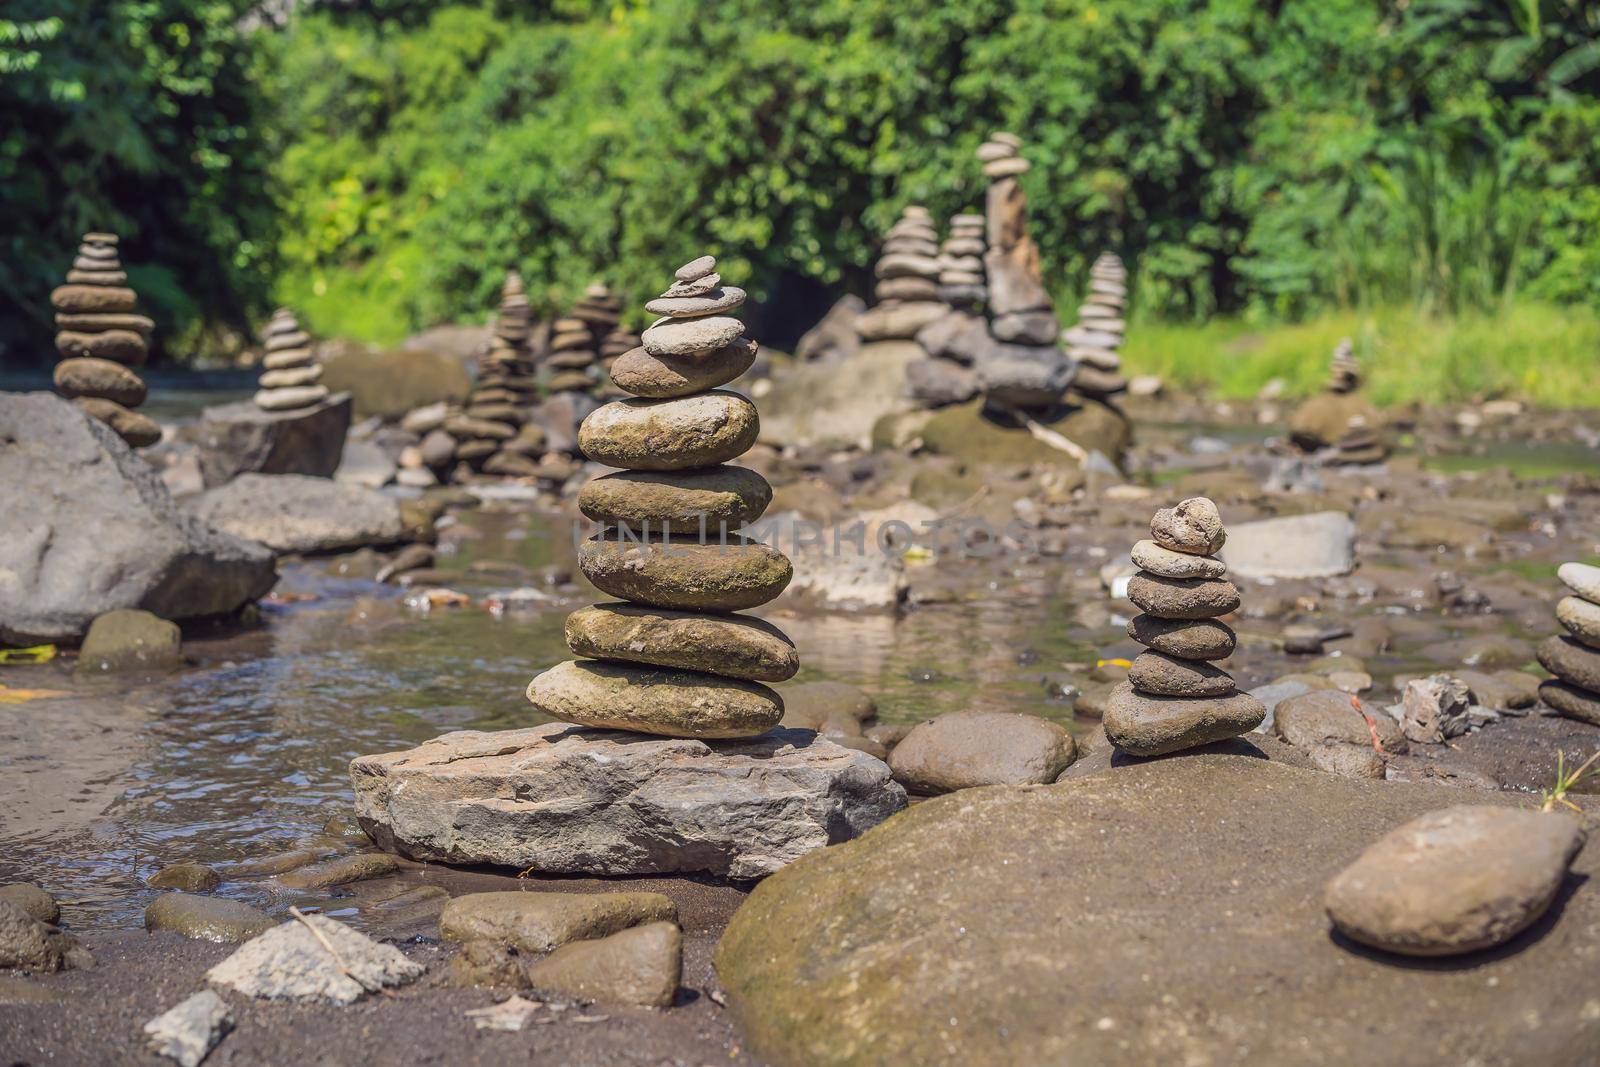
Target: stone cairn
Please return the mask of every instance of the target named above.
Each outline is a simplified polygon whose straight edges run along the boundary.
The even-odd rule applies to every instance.
[[[996,343],[976,365],[980,382],[989,401],[1018,408],[1050,408],[1059,402],[1076,368],[1059,350],[1060,325],[1042,282],[1038,250],[1028,233],[1026,199],[1018,179],[1032,166],[1020,153],[1021,141],[1014,134],[996,133],[976,151],[989,183],[986,202],[987,249],[983,257],[986,275],[990,333]]]
[[[597,395],[607,399],[613,399],[628,395],[617,386],[611,378],[611,370],[618,358],[635,348],[640,346],[642,342],[641,336],[618,323],[600,340],[599,355],[599,367],[604,375]]]
[[[759,427],[755,406],[739,394],[717,389],[749,369],[757,350],[731,312],[744,302],[744,291],[721,283],[713,257],[703,256],[676,271],[677,282],[645,307],[662,318],[644,332],[641,345],[615,359],[613,383],[632,396],[598,407],[580,426],[580,448],[592,461],[622,469],[584,484],[578,498],[579,509],[602,530],[580,547],[580,568],[595,586],[624,602],[600,604],[570,614],[565,629],[572,653],[592,658],[563,662],[533,678],[526,696],[542,713],[564,722],[661,736],[712,739],[756,736],[779,724],[783,699],[764,683],[789,679],[798,667],[797,653],[785,634],[762,620],[735,614],[779,596],[791,577],[790,562],[769,546],[730,533],[758,519],[772,499],[770,485],[752,470],[724,465],[754,445]]]
[[[1128,381],[1121,373],[1119,351],[1125,337],[1126,269],[1119,257],[1110,252],[1103,252],[1091,266],[1088,297],[1079,310],[1079,323],[1064,332],[1062,340],[1067,344],[1067,356],[1080,364],[1071,386],[1075,392],[1098,399],[1104,399],[1126,392]]]
[[[1567,633],[1548,638],[1537,650],[1537,659],[1555,678],[1540,684],[1539,694],[1543,702],[1567,717],[1600,726],[1600,567],[1569,561],[1558,568],[1558,576],[1570,592],[1556,604],[1556,618]]]
[[[1330,377],[1326,387],[1330,393],[1343,394],[1354,392],[1361,383],[1360,367],[1353,354],[1353,344],[1351,338],[1345,337],[1338,343],[1331,358]]]
[[[1376,416],[1356,394],[1362,382],[1360,366],[1354,356],[1352,340],[1344,337],[1336,347],[1330,362],[1330,376],[1325,389],[1333,405],[1356,404],[1345,413],[1345,428],[1332,439],[1333,453],[1328,462],[1344,465],[1361,465],[1381,462],[1388,455],[1388,446],[1376,423]]]
[[[118,236],[105,233],[86,233],[64,284],[50,294],[58,332],[54,341],[62,359],[54,371],[54,383],[62,395],[116,432],[130,447],[139,448],[158,442],[162,432],[154,421],[132,410],[142,404],[148,395],[145,383],[131,368],[142,366],[148,358],[148,339],[155,325],[151,319],[136,313],[137,293],[129,286],[118,255]]]
[[[253,403],[266,412],[296,411],[314,406],[327,399],[330,390],[319,381],[323,369],[314,356],[311,337],[301,327],[292,311],[286,308],[279,308],[273,314],[264,331],[263,371]]]
[[[589,394],[597,387],[596,366],[599,360],[599,339],[591,323],[577,312],[580,307],[593,308],[593,298],[604,299],[607,295],[603,286],[597,284],[589,287],[583,299],[566,315],[552,323],[547,355],[543,363],[551,372],[546,382],[546,388],[552,394]]]
[[[940,297],[939,282],[942,261],[939,254],[938,233],[926,208],[911,204],[888,231],[874,270],[877,279],[874,289],[876,305],[858,318],[857,329],[864,341],[911,340],[926,325],[945,314],[946,306]]]
[[[1148,649],[1134,660],[1127,678],[1109,697],[1102,724],[1110,741],[1129,755],[1146,758],[1245,734],[1263,722],[1266,708],[1252,696],[1237,690],[1230,675],[1212,663],[1230,656],[1236,645],[1236,634],[1218,618],[1239,608],[1240,592],[1225,576],[1227,567],[1215,555],[1227,538],[1216,506],[1207,498],[1192,498],[1156,513],[1150,527],[1152,538],[1134,544],[1130,557],[1142,569],[1129,580],[1128,597],[1144,612],[1128,622],[1128,635]]]
[[[464,411],[447,418],[443,428],[456,442],[454,458],[458,463],[451,477],[457,482],[470,481],[483,476],[514,477],[531,475],[536,467],[533,458],[543,446],[543,435],[538,426],[526,425],[526,410],[536,397],[536,382],[527,349],[532,317],[521,277],[509,270],[501,292],[501,303],[492,337],[476,363],[476,379]]]
[[[984,240],[985,220],[982,214],[960,213],[951,217],[948,236],[940,249],[938,284],[938,296],[952,307],[967,310],[981,307],[987,299],[983,261],[987,247]]]

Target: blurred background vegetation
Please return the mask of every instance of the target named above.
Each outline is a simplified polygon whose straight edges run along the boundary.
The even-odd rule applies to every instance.
[[[1244,393],[1270,374],[1312,389],[1338,336],[1357,335],[1386,399],[1510,392],[1553,403],[1599,403],[1600,275],[1600,7],[1589,0],[841,0],[546,0],[537,3],[310,0],[8,0],[0,27],[0,344],[48,363],[48,297],[86,228],[121,232],[134,283],[162,325],[169,355],[190,359],[233,348],[273,302],[293,304],[316,332],[386,344],[433,323],[484,320],[507,266],[522,270],[538,311],[557,311],[596,277],[617,286],[636,310],[678,262],[711,249],[763,305],[757,333],[784,347],[846,290],[866,294],[878,237],[906,203],[926,203],[938,217],[981,205],[983,179],[971,153],[991,129],[1021,133],[1035,167],[1024,179],[1048,280],[1068,317],[1093,254],[1111,247],[1129,262],[1135,289],[1129,365]]]

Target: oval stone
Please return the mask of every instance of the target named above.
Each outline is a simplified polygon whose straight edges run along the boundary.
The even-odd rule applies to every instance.
[[[616,359],[610,369],[612,381],[617,387],[636,396],[648,398],[675,398],[710,390],[734,380],[747,371],[754,362],[758,349],[757,343],[747,338],[741,338],[733,343],[706,354],[691,357],[655,356],[642,346],[633,348]]]
[[[692,671],[635,666],[598,661],[566,661],[539,674],[528,684],[526,696],[536,709],[554,719],[597,728],[624,730],[663,736],[711,739],[756,736],[776,726],[782,717],[783,703],[778,693],[764,685]]]
[[[1600,605],[1576,596],[1568,596],[1559,601],[1556,607],[1556,616],[1561,625],[1566,628],[1573,637],[1591,647],[1600,649]]]
[[[642,333],[643,346],[656,356],[684,356],[711,351],[734,342],[743,334],[744,324],[740,319],[715,315],[688,319],[663,318]]]
[[[755,406],[744,397],[725,391],[715,391],[674,399],[624,399],[601,406],[587,416],[579,429],[579,447],[588,458],[611,467],[646,470],[672,470],[716,465],[740,456],[754,444],[759,432],[759,419]]]
[[[679,267],[675,273],[675,279],[680,282],[691,282],[711,274],[716,268],[716,259],[710,255],[703,255]]]
[[[1561,564],[1557,572],[1558,577],[1576,595],[1594,603],[1600,603],[1600,567],[1574,562]]]
[[[319,365],[313,364],[305,366],[272,370],[262,373],[258,385],[264,389],[273,389],[307,385],[315,382],[322,376],[323,368]]]
[[[1190,660],[1213,660],[1224,659],[1233,653],[1237,640],[1235,632],[1225,624],[1212,619],[1204,620],[1163,619],[1147,614],[1140,614],[1133,617],[1127,625],[1128,636],[1143,645],[1156,651]]]
[[[109,330],[103,332],[91,333],[72,331],[59,331],[55,339],[58,352],[65,358],[88,357],[106,359],[133,366],[140,366],[147,360],[148,346],[143,334],[126,330]]]
[[[1130,600],[1144,611],[1159,618],[1187,620],[1212,618],[1230,613],[1240,606],[1239,590],[1229,581],[1213,579],[1177,579],[1141,572],[1129,579],[1127,594]]]
[[[160,426],[147,417],[104,398],[84,396],[73,399],[72,403],[89,415],[107,425],[132,448],[139,448],[154,444],[161,439]]]
[[[566,619],[566,641],[575,655],[691,670],[752,681],[773,682],[788,680],[798,670],[799,660],[794,644],[777,627],[754,617],[678,612],[620,603],[595,605],[572,612]]]
[[[179,892],[170,892],[157,897],[145,910],[145,926],[148,931],[167,930],[191,939],[225,943],[236,943],[246,941],[277,925],[267,914],[243,902],[219,897],[203,896]]]
[[[1241,691],[1218,697],[1151,696],[1139,693],[1126,681],[1115,687],[1107,700],[1102,724],[1107,736],[1118,749],[1137,757],[1156,756],[1242,735],[1252,730],[1265,719],[1266,709],[1257,699]]]
[[[1585,838],[1581,823],[1564,813],[1482,805],[1458,805],[1421,816],[1383,836],[1329,882],[1324,899],[1326,911],[1340,934],[1367,946],[1411,956],[1446,956],[1481,950],[1503,944],[1537,920],[1551,904]]]
[[[90,333],[111,330],[126,330],[148,335],[154,330],[154,321],[147,316],[129,313],[63,313],[55,315],[55,323],[58,329]]]
[[[137,304],[137,295],[132,288],[81,284],[68,284],[56,288],[51,294],[51,305],[57,311],[74,313],[132,312]]]
[[[313,351],[309,348],[297,348],[266,354],[262,360],[262,366],[267,370],[283,369],[308,365],[313,362]]]
[[[1561,681],[1552,680],[1541,683],[1538,688],[1538,698],[1565,717],[1600,726],[1600,693],[1591,692]]]
[[[145,401],[147,394],[146,385],[138,376],[119,363],[96,358],[81,357],[64,360],[57,365],[52,376],[58,392],[69,398],[84,396],[103,398],[127,407],[136,407]]]
[[[1565,682],[1593,692],[1600,692],[1600,649],[1592,648],[1571,637],[1565,636],[1553,636],[1541,643],[1536,652],[1537,659],[1545,669]]]
[[[613,539],[589,538],[579,548],[579,565],[584,575],[603,592],[636,603],[681,610],[723,612],[750,609],[774,599],[788,584],[793,574],[789,559],[766,544],[730,536],[728,544],[702,544],[686,540],[653,540],[644,544]]]
[[[1144,693],[1172,696],[1223,696],[1234,689],[1233,679],[1228,673],[1201,660],[1186,660],[1147,650],[1133,660],[1126,679],[1136,689]]]
[[[681,318],[702,317],[736,309],[745,302],[746,292],[740,287],[728,286],[715,289],[703,295],[690,296],[658,297],[646,303],[645,310],[651,314]]]
[[[746,468],[721,465],[713,467],[661,472],[629,470],[589,480],[579,491],[578,506],[583,515],[597,522],[624,526],[634,533],[706,534],[715,539],[722,530],[733,531],[758,519],[771,502],[772,488],[763,476]]]
[[[260,390],[254,396],[254,401],[258,407],[268,411],[289,410],[308,406],[319,403],[328,397],[329,391],[325,385],[314,385]]]
[[[1221,578],[1225,576],[1227,568],[1221,560],[1211,556],[1176,552],[1158,545],[1154,540],[1146,539],[1135,543],[1130,554],[1132,562],[1137,566],[1151,573],[1171,578]]]
[[[1172,507],[1159,510],[1152,519],[1150,526],[1152,536],[1159,545],[1172,551],[1197,555],[1207,555],[1217,552],[1226,541],[1226,533],[1216,505],[1206,497],[1189,498]]]

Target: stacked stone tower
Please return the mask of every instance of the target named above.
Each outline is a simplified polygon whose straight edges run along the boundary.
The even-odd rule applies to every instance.
[[[953,307],[965,310],[981,307],[987,298],[983,260],[987,247],[984,240],[985,220],[982,214],[962,213],[952,216],[948,235],[940,249],[938,296]]]
[[[781,697],[764,683],[786,680],[798,669],[798,655],[785,634],[763,621],[736,614],[777,597],[791,578],[791,564],[781,553],[734,532],[757,519],[771,501],[771,488],[756,472],[726,464],[754,445],[759,427],[756,409],[747,398],[715,388],[741,375],[754,360],[756,345],[744,337],[742,321],[728,314],[744,303],[744,291],[721,283],[713,257],[704,256],[678,269],[676,283],[645,307],[662,318],[643,333],[643,344],[616,359],[612,381],[632,397],[606,404],[589,415],[580,428],[580,448],[592,460],[622,470],[587,482],[579,494],[579,509],[602,528],[580,548],[580,568],[594,585],[622,601],[582,609],[567,618],[568,647],[584,659],[562,663],[533,678],[526,695],[536,708],[554,718],[587,726],[674,737],[731,738],[754,736],[775,726],[784,712]]]
[[[314,354],[311,336],[303,330],[290,308],[279,308],[273,314],[264,332],[263,370],[254,399],[255,405],[263,411],[274,412],[296,411],[314,406],[327,399],[330,390],[319,382],[323,371]]]
[[[1266,708],[1252,696],[1237,690],[1231,676],[1213,663],[1231,655],[1237,641],[1233,630],[1218,619],[1240,607],[1239,590],[1226,579],[1226,566],[1215,555],[1227,538],[1217,507],[1207,498],[1192,498],[1156,513],[1150,525],[1152,539],[1138,542],[1132,549],[1132,561],[1142,569],[1129,581],[1128,596],[1144,612],[1129,621],[1128,635],[1148,649],[1134,660],[1126,681],[1112,692],[1102,720],[1107,737],[1129,755],[1144,757],[1164,754],[1244,734],[1263,722]]]
[[[530,331],[530,311],[523,283],[516,271],[509,271],[502,287],[501,302],[491,340],[476,361],[476,379],[464,411],[448,417],[443,428],[456,441],[454,480],[467,482],[482,475],[519,476],[532,474],[543,433],[536,427],[524,427],[529,406],[537,396],[527,344]]]
[[[156,443],[162,436],[156,422],[132,410],[143,403],[147,394],[145,383],[132,368],[143,366],[148,356],[148,340],[155,323],[136,312],[137,294],[129,286],[118,255],[118,236],[105,233],[86,233],[64,284],[50,294],[57,328],[56,346],[63,359],[54,372],[56,388],[86,413],[106,424],[134,449]]]
[[[1558,576],[1570,592],[1556,604],[1556,618],[1568,633],[1548,638],[1537,650],[1538,660],[1555,678],[1540,685],[1539,695],[1545,703],[1567,717],[1600,726],[1600,567],[1570,561],[1558,568]]]
[[[618,324],[609,331],[600,341],[599,354],[599,366],[603,376],[596,395],[606,399],[612,399],[628,395],[611,381],[611,370],[618,358],[641,344],[641,337],[636,333]]]
[[[1354,392],[1359,387],[1361,380],[1360,367],[1354,356],[1352,340],[1347,336],[1339,342],[1335,349],[1330,362],[1330,377],[1326,387],[1329,392],[1339,394]]]
[[[1088,297],[1079,310],[1079,323],[1063,333],[1068,356],[1080,365],[1072,383],[1074,391],[1087,396],[1103,399],[1125,392],[1128,384],[1121,372],[1119,351],[1125,336],[1125,312],[1127,296],[1126,269],[1119,257],[1110,252],[1103,252],[1091,266]]]
[[[888,231],[873,271],[877,279],[874,289],[876,305],[857,320],[857,328],[863,340],[870,341],[909,340],[923,327],[944,315],[946,308],[939,291],[941,264],[937,231],[926,208],[911,204]]]

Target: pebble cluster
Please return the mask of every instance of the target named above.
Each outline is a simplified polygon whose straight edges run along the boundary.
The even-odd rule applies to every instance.
[[[1600,726],[1600,567],[1569,561],[1558,568],[1558,576],[1570,592],[1556,604],[1556,619],[1568,633],[1547,638],[1536,651],[1540,665],[1556,677],[1541,684],[1538,695],[1544,702],[1565,716]]]
[[[1125,312],[1127,297],[1127,271],[1120,258],[1109,251],[1100,254],[1091,267],[1088,297],[1079,310],[1079,323],[1064,332],[1063,340],[1067,345],[1067,356],[1080,364],[1073,381],[1073,389],[1080,394],[1097,398],[1105,398],[1126,392],[1128,381],[1121,373],[1119,350],[1125,338]]]
[[[753,446],[760,426],[755,406],[741,395],[717,389],[749,369],[757,350],[732,312],[746,300],[743,289],[723,285],[713,257],[704,256],[679,268],[674,284],[645,307],[660,318],[642,334],[642,344],[615,359],[611,381],[632,396],[596,408],[580,426],[580,448],[589,459],[621,470],[585,483],[578,498],[579,510],[603,529],[579,548],[580,569],[595,586],[622,601],[581,609],[567,618],[566,639],[574,654],[591,658],[560,663],[532,679],[526,695],[536,708],[555,719],[589,726],[676,737],[733,738],[760,735],[782,719],[782,699],[764,683],[789,679],[799,665],[794,646],[783,633],[763,620],[732,614],[771,601],[788,585],[793,569],[784,555],[734,532],[759,518],[771,501],[771,486],[756,472],[726,464]]]
[[[297,411],[317,405],[328,397],[329,389],[319,381],[324,370],[314,355],[311,336],[303,330],[290,308],[279,308],[273,313],[264,332],[263,370],[254,399],[256,406],[268,412]]]
[[[160,428],[154,421],[132,410],[143,403],[147,394],[146,383],[131,369],[145,364],[153,321],[135,312],[138,295],[129,286],[118,255],[118,236],[107,233],[86,233],[64,284],[51,292],[51,303],[55,313],[57,350],[63,358],[53,374],[57,389],[85,412],[108,426],[133,448],[151,445],[160,440]]]
[[[938,296],[951,306],[961,309],[979,308],[988,299],[982,258],[987,248],[984,238],[985,220],[981,214],[960,213],[951,217],[948,236],[940,247],[938,285]]]
[[[1231,675],[1214,664],[1232,654],[1237,640],[1232,629],[1218,619],[1238,609],[1241,595],[1226,577],[1226,565],[1215,555],[1227,538],[1217,507],[1207,498],[1191,498],[1156,513],[1151,523],[1151,539],[1135,543],[1130,556],[1140,570],[1129,582],[1127,595],[1143,612],[1128,622],[1128,635],[1147,649],[1132,662],[1126,681],[1111,693],[1102,721],[1107,735],[1118,748],[1134,756],[1155,756],[1240,735],[1254,729],[1265,717],[1265,707],[1251,695],[1237,691]]]

